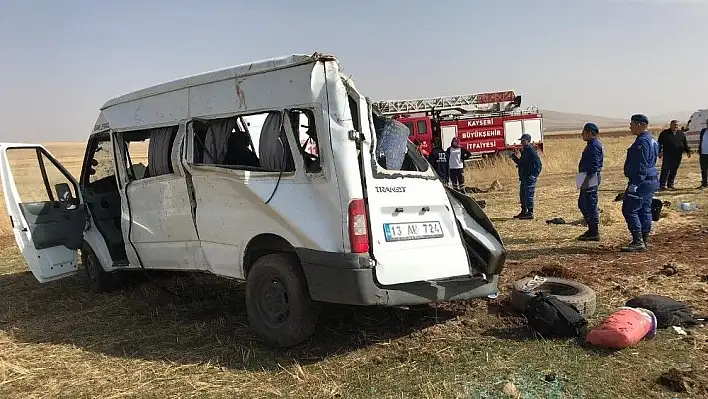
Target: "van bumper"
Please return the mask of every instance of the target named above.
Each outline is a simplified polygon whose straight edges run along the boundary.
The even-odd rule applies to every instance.
[[[416,305],[444,301],[457,301],[490,296],[498,293],[498,276],[488,276],[487,280],[470,276],[441,281],[440,280],[401,284],[393,286],[382,286],[376,283],[374,269],[370,267],[368,255],[363,255],[317,251],[306,249],[297,249],[296,251],[302,263],[302,267],[307,281],[310,294],[313,300],[322,302],[353,305],[380,305],[385,306]]]

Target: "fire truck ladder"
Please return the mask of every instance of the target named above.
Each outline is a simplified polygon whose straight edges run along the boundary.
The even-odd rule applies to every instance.
[[[473,107],[482,104],[487,104],[507,102],[520,102],[520,97],[517,97],[513,91],[502,91],[496,92],[462,95],[406,100],[379,101],[372,104],[382,115],[390,115],[437,111],[459,109],[465,109],[462,107]]]

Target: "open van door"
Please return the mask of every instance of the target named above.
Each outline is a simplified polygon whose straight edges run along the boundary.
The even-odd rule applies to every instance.
[[[17,244],[35,278],[42,283],[73,275],[77,271],[78,250],[83,242],[83,234],[86,222],[83,200],[77,182],[65,168],[41,145],[29,144],[0,143],[0,174],[7,210]]]

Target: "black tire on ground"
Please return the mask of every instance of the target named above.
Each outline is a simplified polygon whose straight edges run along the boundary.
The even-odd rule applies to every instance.
[[[245,296],[247,313],[250,324],[256,332],[267,344],[281,348],[291,347],[301,343],[313,334],[318,316],[319,304],[311,299],[306,280],[299,259],[293,254],[279,253],[262,256],[255,261],[248,275]]]
[[[111,273],[106,272],[101,265],[99,260],[90,246],[85,242],[81,250],[81,261],[86,274],[88,285],[92,292],[99,293],[110,292],[116,287],[116,277]]]
[[[575,306],[580,314],[585,317],[590,317],[595,314],[596,308],[596,294],[592,289],[581,283],[566,279],[551,277],[547,277],[545,283],[528,293],[523,291],[523,287],[532,278],[526,278],[515,281],[512,285],[511,299],[512,307],[517,311],[523,313],[526,309],[529,299],[538,292],[545,292],[555,297],[565,303]]]
[[[173,128],[164,128],[155,130],[151,133],[148,147],[148,165],[150,177],[158,176],[173,173],[171,162],[171,154],[173,142],[176,132]]]

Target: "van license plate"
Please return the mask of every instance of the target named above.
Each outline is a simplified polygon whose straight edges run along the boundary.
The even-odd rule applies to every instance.
[[[384,224],[384,228],[385,238],[387,242],[426,239],[443,237],[443,233],[441,227],[440,222],[434,221],[436,222],[426,222],[398,223]]]

